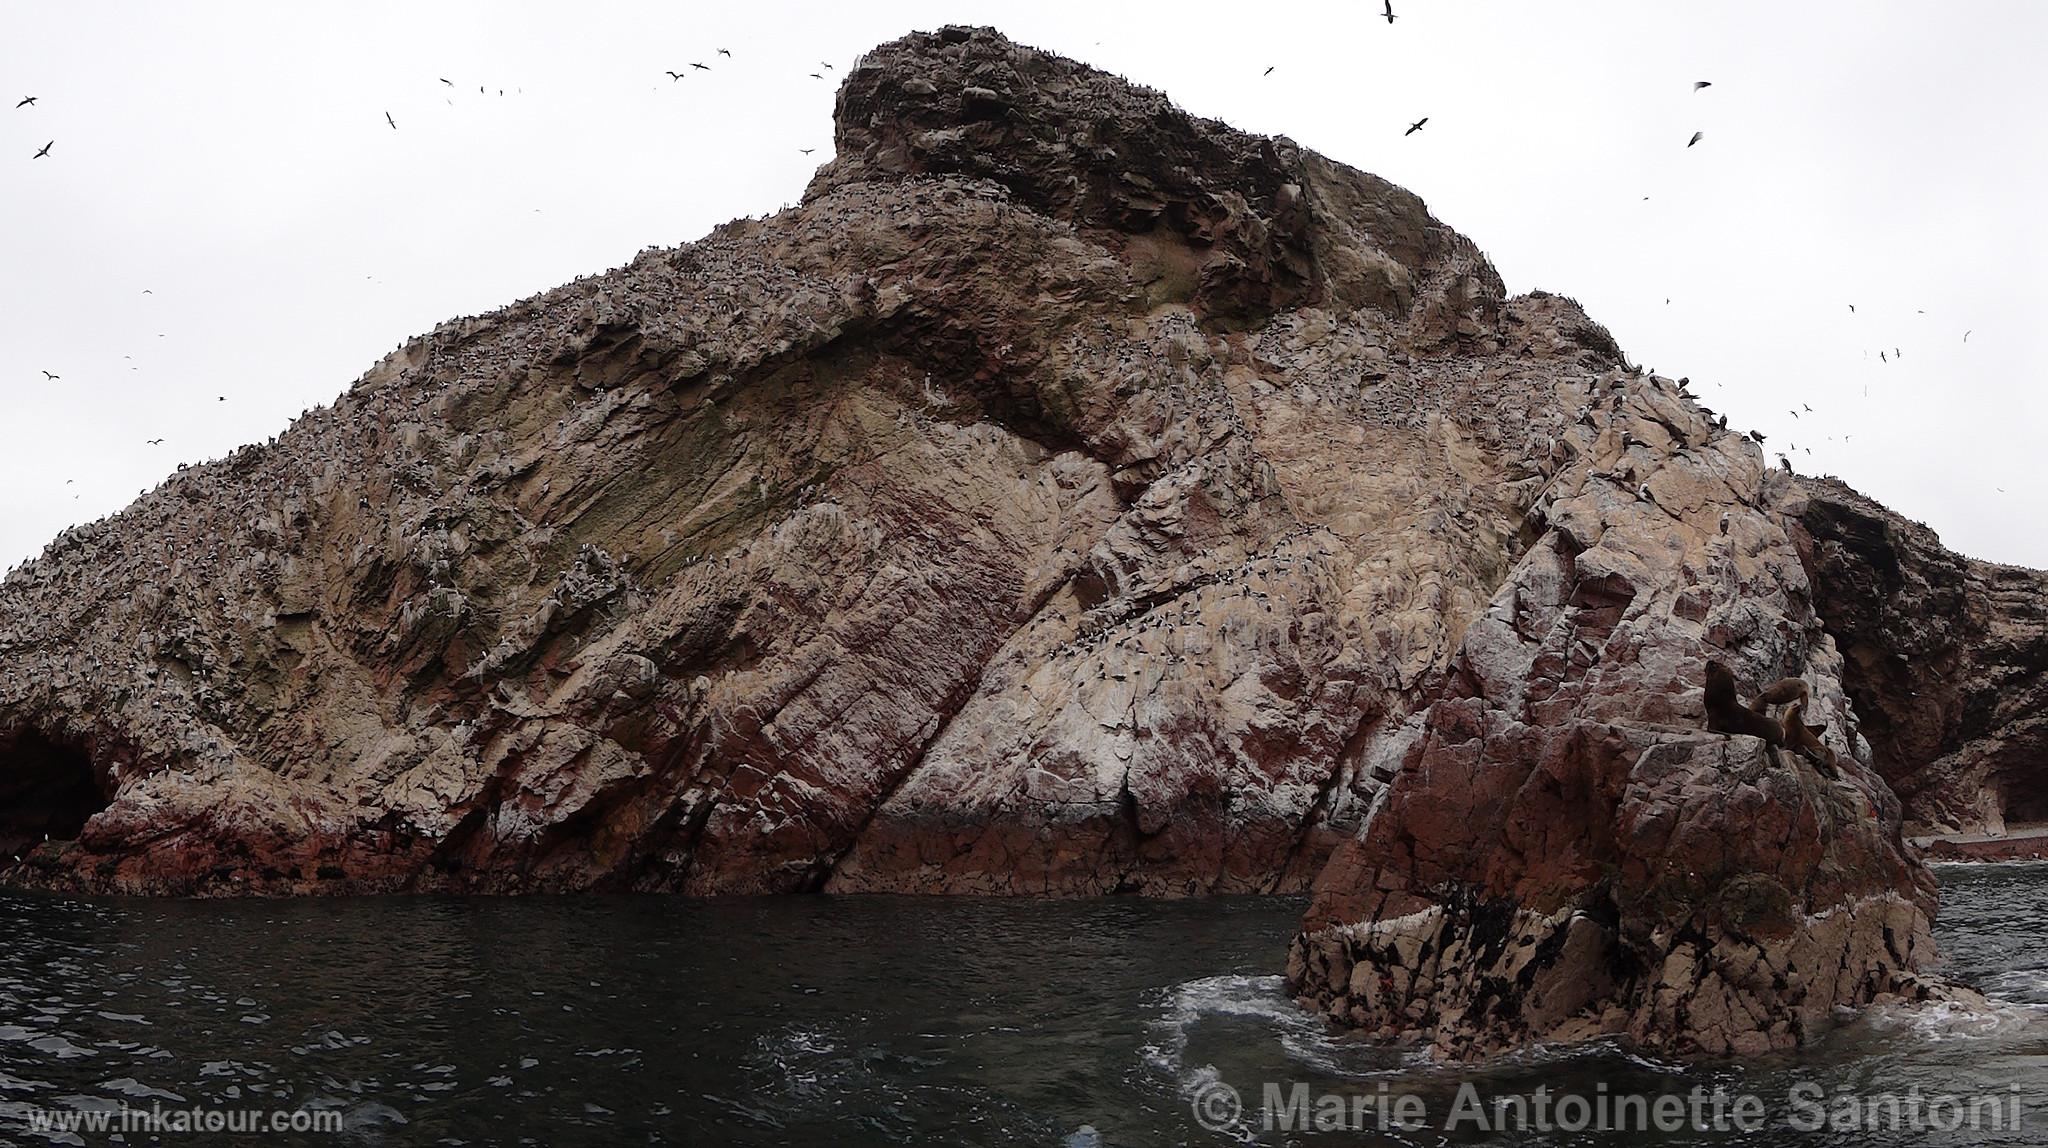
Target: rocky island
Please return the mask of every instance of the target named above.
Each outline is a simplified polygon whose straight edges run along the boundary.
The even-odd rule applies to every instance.
[[[0,584],[0,884],[52,890],[193,895],[556,890],[1180,895],[1315,890],[1287,975],[1298,998],[1337,1020],[1469,1058],[1531,1042],[1619,1034],[1673,1052],[1747,1053],[1801,1043],[1837,1005],[1964,994],[1933,974],[1934,882],[1904,833],[2047,818],[2048,575],[1972,562],[1842,485],[1785,474],[1676,380],[1645,372],[1570,298],[1508,292],[1482,252],[1403,189],[1297,146],[1189,116],[1160,94],[982,29],[954,27],[885,44],[858,61],[838,92],[834,152],[796,206],[411,340],[273,440],[180,472],[113,518],[71,529]],[[1744,691],[1796,676],[1836,768],[1702,728],[1706,662],[1727,662]]]

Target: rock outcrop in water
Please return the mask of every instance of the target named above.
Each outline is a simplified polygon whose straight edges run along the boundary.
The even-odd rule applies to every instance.
[[[1825,563],[1806,494],[1669,380],[1640,373],[1572,301],[1540,292],[1510,299],[1484,256],[1403,190],[1299,148],[1186,116],[1158,94],[982,30],[953,28],[884,45],[853,68],[839,93],[836,151],[797,207],[413,340],[274,441],[181,473],[112,519],[69,531],[0,587],[0,840],[0,881],[54,888],[156,892],[588,889],[1168,894],[1299,889],[1323,873],[1289,976],[1303,998],[1339,1018],[1472,1055],[1527,1039],[1620,1031],[1674,1046],[1739,1050],[1797,1041],[1831,1005],[1923,993],[1932,884],[1900,840],[1900,805],[1875,771],[1805,559]],[[1711,656],[1758,682],[1803,674],[1846,778],[1700,731],[1699,674]]]
[[[1667,1052],[1754,1053],[1803,1043],[1841,1006],[1946,995],[1951,990],[1918,974],[1930,964],[1934,882],[1901,840],[1899,802],[1872,768],[1842,686],[1843,662],[1821,620],[1783,502],[1801,492],[1792,478],[1764,470],[1745,440],[1713,436],[1702,415],[1681,406],[1653,418],[1625,396],[1616,417],[1639,444],[1621,457],[1647,479],[1636,495],[1592,476],[1556,489],[1545,534],[1467,631],[1441,696],[1393,739],[1402,770],[1363,836],[1340,847],[1319,880],[1307,927],[1290,954],[1289,979],[1305,1001],[1359,1026],[1424,1042],[1447,1057],[1476,1057],[1528,1043],[1615,1034]],[[1814,690],[1807,719],[1823,718],[1843,776],[1835,781],[1794,753],[1774,754],[1761,739],[1704,733],[1702,666],[1709,657],[1732,662],[1747,694],[1781,676],[1802,676]],[[1596,454],[1595,428],[1579,428],[1583,453]]]

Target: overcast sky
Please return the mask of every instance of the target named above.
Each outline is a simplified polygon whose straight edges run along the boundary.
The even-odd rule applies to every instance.
[[[1497,3],[1397,0],[1391,28],[1366,4],[854,3],[52,3],[0,0],[0,567],[36,552],[60,528],[112,512],[176,468],[273,435],[303,408],[332,400],[381,354],[448,317],[477,313],[792,202],[829,150],[836,79],[865,48],[915,29],[978,22],[1163,90],[1189,111],[1296,141],[1410,188],[1490,254],[1513,291],[1544,288],[1577,297],[1639,363],[1691,379],[1706,403],[1789,447],[1800,471],[1836,474],[1979,557],[2047,568],[2043,316],[2048,153],[2037,67],[2048,49],[2048,3]]]

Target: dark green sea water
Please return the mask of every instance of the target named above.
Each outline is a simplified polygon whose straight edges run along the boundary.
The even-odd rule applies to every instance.
[[[649,897],[228,902],[0,899],[0,1143],[985,1145],[1132,1146],[1191,1144],[2048,1144],[2048,865],[1944,866],[1941,939],[1955,971],[1999,999],[1990,1014],[1894,1010],[1846,1018],[1818,1049],[1745,1064],[1662,1064],[1609,1048],[1526,1055],[1482,1070],[1442,1068],[1335,1033],[1284,1000],[1277,972],[1302,904],[1294,899],[1023,901],[820,897],[702,901]],[[1482,1104],[1533,1104],[1537,1087],[1587,1098],[1687,1096],[1693,1088],[1755,1094],[1767,1107],[1765,1128],[1637,1132],[1490,1130],[1458,1107],[1461,1087]],[[2017,1097],[2019,1130],[1796,1130],[1813,1109],[1795,1106],[1794,1087],[1867,1097],[1917,1086],[1925,1094]],[[32,1133],[35,1113],[113,1112],[132,1109],[316,1109],[341,1113],[343,1132],[297,1136]],[[1369,1106],[1363,1131],[1270,1126],[1260,1106],[1271,1081],[1286,1122],[1294,1089],[1323,1104],[1412,1095],[1427,1113],[1425,1127],[1381,1132]],[[1243,1102],[1233,1122],[1220,1085]]]

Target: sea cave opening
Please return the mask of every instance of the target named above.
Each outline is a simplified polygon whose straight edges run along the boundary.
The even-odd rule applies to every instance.
[[[74,744],[49,736],[40,730],[32,728],[0,733],[0,870],[10,866],[44,840],[58,841],[75,839],[87,821],[110,804],[88,751]]]
[[[2030,769],[2009,769],[2001,774],[1996,788],[2003,820],[2008,832],[2048,826],[2048,770],[2036,766]]]

